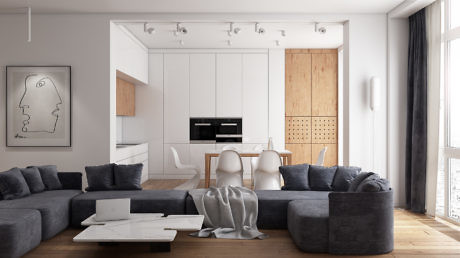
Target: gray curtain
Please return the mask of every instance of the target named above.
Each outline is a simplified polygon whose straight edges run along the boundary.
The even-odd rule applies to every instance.
[[[426,170],[427,146],[427,46],[425,16],[425,9],[423,9],[409,17],[409,44],[408,67],[407,98],[407,119],[406,142],[406,208],[414,212],[421,213],[425,213]]]

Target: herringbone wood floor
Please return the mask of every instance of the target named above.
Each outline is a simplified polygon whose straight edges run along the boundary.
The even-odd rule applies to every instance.
[[[72,238],[81,231],[77,229],[68,229],[55,237],[45,242],[24,257],[44,257],[48,258],[61,257],[153,257],[200,257],[204,258],[211,257],[274,257],[326,257],[331,255],[307,254],[299,251],[293,243],[287,230],[261,230],[265,233],[269,234],[271,238],[264,240],[233,240],[211,239],[201,239],[190,237],[184,232],[180,232],[172,244],[172,249],[170,253],[149,253],[148,244],[122,244],[118,246],[101,246],[89,243],[73,243]],[[460,227],[451,224],[446,222],[421,215],[413,214],[404,210],[395,209],[395,248],[393,252],[378,257],[460,257]],[[168,189],[180,184],[184,180],[150,180],[143,185],[145,189]],[[246,180],[245,184],[250,185]]]

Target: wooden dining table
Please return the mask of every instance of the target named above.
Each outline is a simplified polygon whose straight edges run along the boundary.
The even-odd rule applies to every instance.
[[[209,188],[210,184],[211,160],[214,157],[219,157],[219,156],[222,151],[223,150],[210,150],[205,152],[205,188]],[[282,159],[284,165],[291,165],[292,159],[292,152],[288,150],[275,150],[278,152]],[[259,157],[262,152],[263,151],[249,150],[239,150],[237,151],[241,157]]]

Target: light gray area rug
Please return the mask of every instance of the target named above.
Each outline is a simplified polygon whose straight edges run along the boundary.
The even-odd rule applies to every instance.
[[[220,188],[212,187],[208,189],[200,189],[190,190],[189,193],[192,197],[196,207],[200,215],[204,215],[204,224],[206,228],[191,234],[191,236],[200,237],[209,237],[231,239],[264,239],[269,236],[257,230],[258,202],[257,195],[249,189],[242,187],[227,186]]]

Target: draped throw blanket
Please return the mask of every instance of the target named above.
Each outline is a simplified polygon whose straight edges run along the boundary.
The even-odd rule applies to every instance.
[[[232,239],[252,239],[256,238],[263,239],[269,237],[257,230],[258,202],[257,195],[252,191],[243,187],[226,186],[221,188],[212,187],[208,189],[197,189],[189,191],[194,201],[196,207],[200,215],[204,215],[204,224],[206,228],[191,234],[192,236],[201,237],[210,237]]]
[[[414,212],[421,213],[425,213],[426,170],[427,148],[427,45],[425,15],[425,9],[423,9],[409,17],[409,45],[408,68],[407,97],[407,119],[406,142],[406,208]]]

